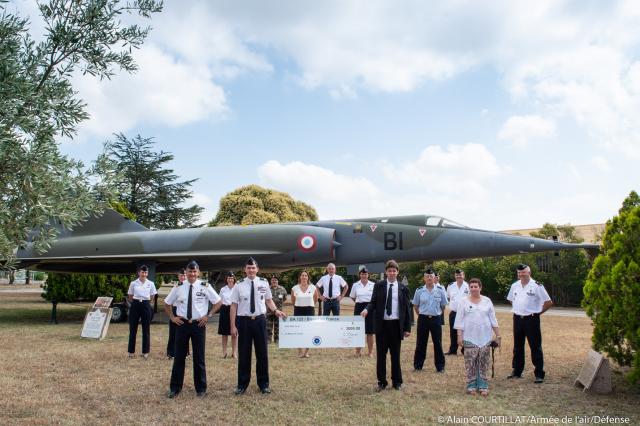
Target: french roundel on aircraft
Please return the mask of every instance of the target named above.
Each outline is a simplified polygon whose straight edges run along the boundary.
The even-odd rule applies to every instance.
[[[317,242],[316,237],[312,235],[308,234],[303,234],[298,240],[298,245],[301,250],[308,252],[313,250],[316,248]]]

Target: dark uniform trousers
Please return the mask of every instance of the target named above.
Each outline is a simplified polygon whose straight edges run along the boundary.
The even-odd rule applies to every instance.
[[[334,299],[329,299],[324,301],[323,304],[323,316],[330,316],[332,313],[335,317],[340,315],[340,301],[336,298]]]
[[[176,348],[175,339],[175,335],[177,326],[169,318],[169,335],[167,345],[167,356],[171,357],[175,357],[175,351],[176,353],[175,346]],[[177,307],[173,306],[172,309],[174,317],[177,315]]]
[[[445,366],[445,359],[442,347],[442,332],[441,319],[440,315],[436,316],[424,315],[418,315],[417,330],[417,336],[416,347],[414,357],[414,368],[418,370],[422,369],[426,358],[428,341],[430,332],[433,341],[434,351],[434,362],[437,370],[442,370]]]
[[[454,328],[454,325],[456,317],[456,311],[450,311],[449,316],[450,340],[450,344],[449,353],[456,354],[458,349],[458,345],[457,341],[458,335],[457,329]]]
[[[251,371],[252,345],[254,346],[256,357],[256,372],[258,388],[263,389],[269,387],[268,358],[266,321],[265,315],[260,315],[255,317],[241,316],[236,316],[236,327],[238,331],[238,388],[246,389],[250,383]]]
[[[267,314],[267,320],[268,342],[274,341],[272,342],[277,343],[279,340],[279,318],[273,313]]]
[[[516,375],[521,375],[524,369],[525,361],[525,351],[524,344],[526,339],[530,348],[532,361],[535,367],[534,371],[535,377],[544,378],[545,374],[543,367],[544,362],[543,360],[542,341],[540,323],[540,314],[535,314],[526,316],[513,315],[513,322],[514,344],[512,367],[513,371]]]
[[[130,307],[129,314],[129,321],[130,329],[128,347],[128,353],[135,353],[136,340],[139,321],[142,322],[142,353],[145,354],[150,352],[150,333],[151,311],[151,307],[149,301],[145,301],[133,300]]]
[[[185,361],[188,351],[189,340],[191,339],[193,355],[193,372],[194,384],[196,392],[203,392],[207,390],[205,359],[206,326],[200,327],[195,319],[191,324],[185,320],[182,325],[176,326],[175,343],[175,356],[172,371],[170,385],[170,389],[175,392],[180,392],[182,388],[184,380]]]
[[[376,329],[375,337],[376,335],[377,372],[378,384],[385,387],[389,384],[386,379],[386,358],[387,352],[390,352],[391,360],[391,373],[392,385],[396,386],[403,383],[400,361],[401,344],[402,340],[401,337],[399,320],[383,320],[383,330]]]

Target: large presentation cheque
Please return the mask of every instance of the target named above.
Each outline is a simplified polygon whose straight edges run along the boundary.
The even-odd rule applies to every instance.
[[[279,348],[352,348],[365,346],[365,320],[360,316],[290,316],[285,319],[279,319]]]

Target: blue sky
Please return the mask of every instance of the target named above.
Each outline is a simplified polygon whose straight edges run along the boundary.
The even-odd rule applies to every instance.
[[[91,115],[74,140],[60,142],[64,153],[90,163],[113,132],[156,138],[158,148],[175,154],[174,169],[185,179],[197,178],[194,200],[207,209],[202,221],[214,217],[220,197],[240,186],[255,183],[285,192],[314,206],[322,219],[428,213],[437,214],[474,227],[499,230],[540,226],[544,222],[582,224],[603,222],[615,214],[626,194],[638,189],[640,150],[640,7],[637,2],[559,1],[518,2],[330,1],[200,1],[178,2],[169,0],[164,12],[151,20],[153,29],[143,48],[134,55],[141,69],[134,75],[120,74],[105,83],[78,76],[74,82]],[[34,14],[32,2],[16,1],[19,11]]]

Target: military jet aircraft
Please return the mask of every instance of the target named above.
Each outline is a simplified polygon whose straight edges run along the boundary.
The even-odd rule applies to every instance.
[[[18,250],[17,256],[20,268],[58,272],[130,274],[142,263],[149,265],[154,273],[173,273],[194,258],[204,271],[217,271],[238,269],[249,255],[257,259],[263,271],[276,271],[306,266],[325,265],[329,262],[348,267],[348,273],[354,274],[358,265],[366,265],[373,272],[381,272],[385,261],[391,258],[401,262],[418,261],[451,260],[583,248],[597,251],[598,246],[591,244],[570,244],[556,241],[469,228],[439,216],[423,215],[366,218],[347,220],[197,228],[169,230],[150,230],[112,210],[105,210],[102,216],[91,218],[73,231],[63,230],[45,254],[35,253],[30,244]]]

